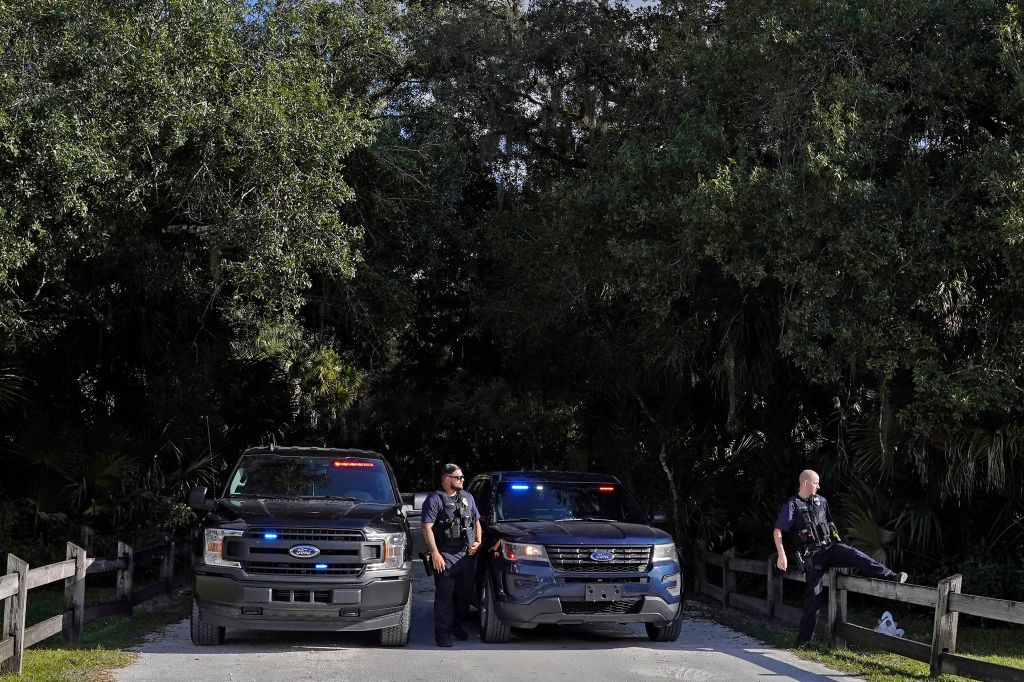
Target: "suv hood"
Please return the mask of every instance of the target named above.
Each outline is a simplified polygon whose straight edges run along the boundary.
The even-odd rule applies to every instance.
[[[214,513],[226,521],[242,520],[246,525],[254,526],[361,528],[365,526],[392,523],[401,517],[398,506],[375,503],[363,503],[335,500],[244,499],[239,500],[221,499]]]
[[[668,533],[645,525],[621,522],[593,521],[522,521],[518,522],[498,522],[494,528],[505,535],[512,536],[515,541],[543,544],[587,545],[592,544],[616,544],[656,543],[672,541]]]

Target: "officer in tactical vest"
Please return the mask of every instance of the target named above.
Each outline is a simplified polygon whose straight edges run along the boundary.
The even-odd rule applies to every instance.
[[[847,567],[856,569],[868,577],[904,583],[908,577],[906,573],[895,573],[859,550],[842,543],[825,498],[817,494],[820,487],[819,475],[810,469],[799,474],[799,491],[782,505],[773,533],[773,539],[778,555],[777,568],[785,573],[789,563],[782,543],[783,533],[790,532],[795,549],[797,562],[804,569],[806,580],[803,613],[795,643],[797,647],[805,647],[813,635],[821,602],[822,578],[830,567]]]
[[[435,637],[438,646],[451,647],[453,635],[462,641],[468,637],[462,623],[468,618],[470,603],[473,595],[475,575],[475,554],[480,545],[482,534],[479,513],[473,496],[463,490],[464,476],[459,466],[448,463],[444,469],[440,489],[430,494],[424,502],[421,514],[422,531],[434,570],[435,590],[434,615]]]

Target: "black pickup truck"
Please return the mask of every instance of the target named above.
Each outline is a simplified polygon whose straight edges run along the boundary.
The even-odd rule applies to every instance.
[[[204,517],[196,541],[194,599],[191,621],[191,639],[197,646],[223,643],[226,627],[250,629],[354,631],[379,630],[382,646],[404,646],[408,640],[411,617],[411,540],[393,470],[379,454],[370,451],[291,447],[250,448],[240,456],[220,494],[211,499],[205,487],[193,488],[189,505]]]
[[[507,642],[512,627],[533,628],[539,624],[618,623],[644,623],[649,639],[660,642],[676,641],[682,626],[683,575],[675,545],[670,534],[650,526],[651,520],[616,477],[583,472],[493,472],[475,477],[468,487],[477,502],[484,528],[484,545],[478,562],[477,593],[482,638],[489,642]]]

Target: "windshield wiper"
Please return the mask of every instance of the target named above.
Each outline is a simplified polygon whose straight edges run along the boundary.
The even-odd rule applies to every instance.
[[[297,499],[306,500],[325,500],[344,501],[348,501],[360,503],[367,502],[367,500],[350,496],[326,495],[319,496],[313,495],[315,496],[302,496]]]
[[[539,520],[531,517],[520,517],[522,518],[502,519],[498,520],[497,523],[505,523],[524,522],[528,522],[537,521]]]
[[[270,495],[259,493],[243,493],[239,494],[230,495],[230,498],[260,499],[266,500],[269,499],[293,499],[295,497],[278,495]]]
[[[615,519],[602,518],[594,517],[567,517],[565,518],[557,519],[556,522],[573,521],[603,522],[610,522],[614,523],[619,522]]]

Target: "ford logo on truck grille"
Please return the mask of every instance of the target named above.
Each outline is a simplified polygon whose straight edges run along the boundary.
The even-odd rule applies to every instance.
[[[302,559],[305,558],[312,558],[317,557],[320,553],[320,549],[312,545],[295,545],[288,550],[288,554],[293,557]]]
[[[614,559],[614,552],[610,550],[596,550],[590,554],[590,558],[595,561],[610,561]]]

